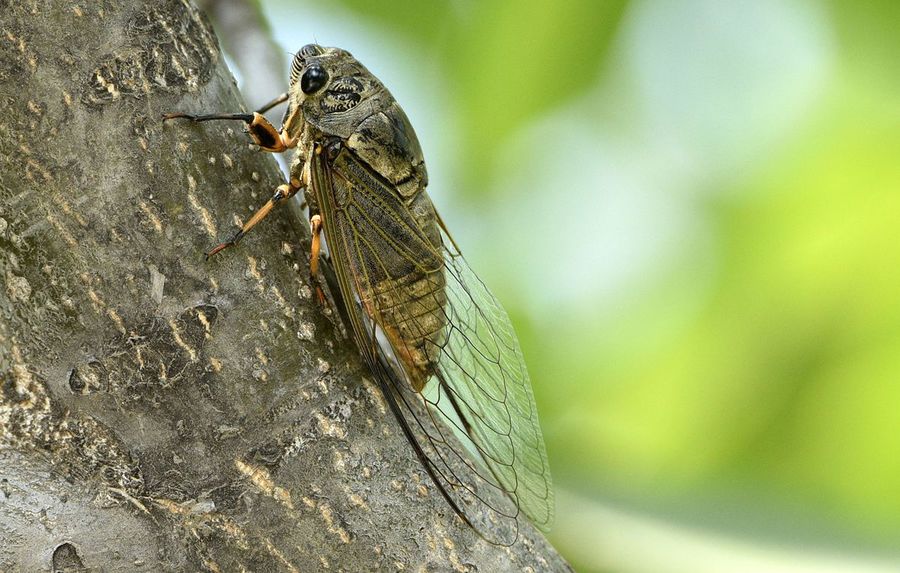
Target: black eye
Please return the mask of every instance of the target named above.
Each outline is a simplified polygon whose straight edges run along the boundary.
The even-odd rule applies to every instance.
[[[324,87],[328,80],[328,74],[324,69],[317,65],[313,64],[305,71],[301,78],[301,90],[307,95],[314,93]]]

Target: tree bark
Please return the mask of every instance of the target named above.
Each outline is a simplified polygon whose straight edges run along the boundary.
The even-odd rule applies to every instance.
[[[480,571],[565,570],[569,568],[540,534],[525,524],[521,540],[510,549],[490,546],[463,525],[434,489],[334,315],[314,303],[308,279],[306,222],[284,209],[259,226],[236,248],[207,263],[201,253],[226,236],[273,192],[282,179],[273,157],[253,151],[238,127],[222,123],[163,125],[159,116],[166,111],[238,111],[243,105],[207,22],[187,0],[0,0],[0,279],[0,557],[0,571],[344,571],[375,570]]]

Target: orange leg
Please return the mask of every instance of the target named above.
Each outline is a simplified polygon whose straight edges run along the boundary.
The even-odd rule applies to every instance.
[[[317,214],[310,218],[311,233],[312,237],[311,246],[311,254],[310,271],[313,276],[317,276],[318,270],[318,263],[321,245],[321,237],[322,225],[321,216]]]
[[[207,259],[227,248],[234,246],[257,224],[262,220],[279,204],[285,201],[297,193],[300,188],[295,179],[290,183],[280,185],[273,196],[259,209],[253,215],[228,241],[221,243],[215,247],[206,254]]]
[[[315,285],[316,297],[319,304],[324,305],[326,300],[318,276],[318,269],[321,246],[322,220],[320,214],[315,214],[310,218],[311,234],[311,248],[310,271],[313,284]]]
[[[262,114],[278,104],[282,103],[288,99],[288,94],[284,93],[271,101],[254,113],[223,113],[199,115],[195,115],[178,112],[163,114],[163,121],[175,119],[185,119],[195,122],[201,122],[215,120],[238,120],[246,122],[249,133],[254,142],[263,150],[277,153],[296,146],[297,141],[289,137],[282,131],[277,130]]]

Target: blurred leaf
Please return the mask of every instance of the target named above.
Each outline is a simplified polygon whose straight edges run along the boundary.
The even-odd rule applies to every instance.
[[[453,9],[455,3],[451,0],[431,0],[426,2],[414,0],[393,0],[389,3],[366,0],[331,0],[342,5],[379,26],[396,33],[404,34],[417,42],[424,44],[430,43],[440,36],[439,32],[451,26],[459,13]]]
[[[900,383],[900,243],[897,239],[900,214],[900,104],[856,85],[834,102],[788,151],[726,200],[709,205],[722,231],[722,270],[717,291],[694,322],[662,339],[641,340],[633,331],[653,332],[684,304],[683,278],[678,272],[658,288],[672,287],[675,295],[651,291],[643,302],[625,308],[622,318],[593,325],[588,317],[537,345],[526,345],[536,363],[560,360],[550,377],[562,396],[548,401],[575,423],[553,422],[565,432],[547,435],[552,459],[586,483],[599,477],[633,492],[699,492],[722,483],[743,483],[805,499],[815,499],[837,517],[863,528],[900,527],[900,460],[886,452],[900,452]],[[626,362],[617,366],[602,363],[611,359]]]
[[[445,46],[445,56],[449,63],[450,83],[458,103],[471,181],[481,178],[497,155],[497,147],[524,122],[560,103],[580,95],[595,82],[601,69],[601,62],[624,11],[625,1],[572,0],[563,4],[550,0],[523,2],[516,0],[495,0],[478,3],[475,12]],[[522,160],[539,160],[543,154],[536,148],[534,157]],[[486,186],[480,185],[476,192],[483,193]]]
[[[900,89],[900,42],[900,34],[897,27],[900,22],[900,3],[895,0],[869,0],[865,2],[850,0],[828,0],[833,14],[832,21],[837,31],[839,47],[843,56],[848,63],[870,76],[886,83],[889,88]]]

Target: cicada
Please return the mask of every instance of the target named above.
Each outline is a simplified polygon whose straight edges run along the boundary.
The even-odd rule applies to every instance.
[[[345,320],[359,350],[424,468],[455,513],[490,542],[510,545],[518,536],[518,518],[522,513],[543,530],[552,522],[554,504],[548,462],[526,366],[507,312],[469,267],[427,194],[428,177],[420,144],[408,118],[386,87],[346,50],[309,44],[293,56],[288,91],[254,113],[166,114],[165,119],[245,121],[250,136],[261,149],[275,153],[295,149],[288,180],[232,237],[209,252],[211,256],[236,243],[278,205],[303,190],[308,209],[312,237],[310,271],[316,282],[321,274],[320,257],[327,250],[329,272]],[[276,129],[262,114],[285,101],[287,105],[280,129]],[[493,532],[490,521],[507,520],[513,527],[501,527],[505,534]],[[474,463],[465,450],[476,453],[484,464]],[[472,515],[489,516],[475,525]]]

